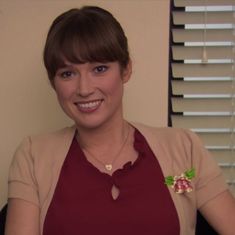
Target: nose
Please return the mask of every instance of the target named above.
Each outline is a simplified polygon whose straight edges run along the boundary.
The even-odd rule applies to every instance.
[[[78,95],[82,97],[86,97],[92,94],[93,93],[93,89],[92,84],[89,78],[89,76],[85,75],[80,75],[78,83],[77,94]]]

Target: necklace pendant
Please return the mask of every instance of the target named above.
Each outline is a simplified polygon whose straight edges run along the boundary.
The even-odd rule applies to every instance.
[[[105,164],[105,166],[106,170],[111,171],[112,169],[112,164]]]

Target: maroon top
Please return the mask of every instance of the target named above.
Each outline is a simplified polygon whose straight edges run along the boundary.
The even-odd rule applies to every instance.
[[[95,234],[110,235],[128,235],[132,234],[139,235],[154,235],[158,234],[165,235],[179,235],[180,230],[178,216],[174,205],[167,187],[164,183],[164,177],[158,162],[143,136],[135,129],[135,138],[134,147],[139,154],[138,158],[133,165],[129,162],[125,164],[123,168],[114,172],[112,176],[101,172],[90,163],[87,160],[78,143],[74,138],[61,170],[59,179],[50,205],[45,219],[44,226],[43,235],[91,235]],[[114,183],[121,191],[118,197],[115,201],[111,195],[111,189]]]

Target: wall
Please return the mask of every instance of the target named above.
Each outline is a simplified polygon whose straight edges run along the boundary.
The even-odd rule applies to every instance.
[[[15,149],[23,137],[27,135],[51,131],[72,123],[61,111],[58,105],[53,91],[48,83],[42,61],[42,50],[46,34],[50,23],[57,15],[70,8],[85,5],[98,5],[108,9],[117,17],[123,26],[129,39],[130,49],[133,62],[133,75],[131,81],[125,86],[124,109],[126,118],[132,121],[142,122],[155,126],[167,126],[167,110],[168,38],[169,0],[163,0],[65,0],[0,0],[0,74],[1,78],[0,93],[0,105],[1,109],[0,122],[0,138],[1,142],[0,151],[0,207],[6,202],[7,194],[7,179],[8,169]]]

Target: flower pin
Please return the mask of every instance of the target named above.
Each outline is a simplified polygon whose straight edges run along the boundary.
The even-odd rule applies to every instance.
[[[195,177],[195,169],[193,168],[191,169],[186,171],[180,175],[178,176],[169,176],[165,177],[165,184],[172,187],[176,193],[177,193],[181,194],[185,192],[190,192],[194,189],[193,188],[191,184],[191,179]]]

